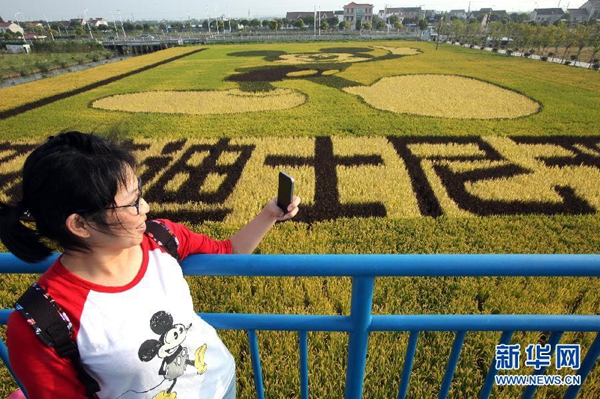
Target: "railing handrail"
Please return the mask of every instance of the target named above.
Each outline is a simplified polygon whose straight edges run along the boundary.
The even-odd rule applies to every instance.
[[[268,276],[323,277],[476,277],[496,276],[533,277],[600,277],[600,255],[590,254],[438,254],[426,255],[372,255],[368,254],[354,255],[345,254],[331,255],[191,255],[182,262],[182,267],[186,275],[220,276]],[[60,254],[54,254],[44,261],[36,264],[28,264],[18,259],[9,253],[0,253],[0,273],[43,273]]]
[[[467,332],[472,331],[502,331],[499,344],[508,345],[514,331],[549,331],[553,351],[565,331],[598,332],[577,373],[582,384],[600,356],[600,315],[528,314],[405,314],[381,315],[372,313],[373,292],[376,277],[480,277],[495,276],[518,277],[600,277],[600,255],[590,254],[539,255],[521,254],[499,255],[443,255],[192,255],[182,262],[183,274],[211,276],[352,277],[351,311],[349,315],[243,314],[203,313],[198,314],[217,329],[247,330],[257,397],[264,398],[264,391],[256,331],[263,330],[297,331],[299,337],[301,388],[301,399],[308,399],[308,331],[337,331],[349,333],[347,368],[345,395],[346,399],[362,398],[362,393],[369,334],[374,331],[408,331],[410,336],[399,388],[398,399],[406,396],[420,331],[455,331],[455,338],[439,393],[440,398],[447,397]],[[60,254],[54,254],[45,261],[37,264],[28,264],[7,253],[0,253],[0,273],[43,273]],[[497,371],[494,357],[480,393],[480,399],[490,397]],[[575,398],[581,386],[569,386],[564,398]],[[0,324],[5,324],[12,310],[0,308]],[[10,369],[7,359],[6,346],[0,341],[0,355]],[[523,398],[530,398],[536,390],[536,386],[528,386],[523,394]],[[545,373],[545,368],[533,373],[537,375]]]

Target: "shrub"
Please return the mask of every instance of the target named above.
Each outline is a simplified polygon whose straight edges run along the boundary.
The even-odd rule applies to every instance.
[[[578,58],[574,55],[571,55],[570,58],[571,61],[574,61]]]
[[[596,70],[600,69],[600,64],[598,63],[594,63],[592,66],[593,69]]]
[[[540,58],[542,61],[547,61],[548,59],[548,57],[544,56]]]
[[[513,52],[513,50],[507,50],[506,53],[507,55],[511,55]]]
[[[553,57],[554,55],[554,53],[553,52],[549,52],[548,55],[548,57]]]
[[[571,61],[566,60],[564,63],[564,65],[568,65],[567,66],[571,64]]]
[[[497,53],[498,51],[498,47],[494,47],[492,50],[492,52],[493,52]]]

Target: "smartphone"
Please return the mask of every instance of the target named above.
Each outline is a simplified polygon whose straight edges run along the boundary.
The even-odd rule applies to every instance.
[[[287,174],[283,172],[279,172],[279,179],[278,192],[277,203],[279,207],[283,210],[284,214],[288,213],[287,209],[290,203],[292,202],[294,193],[294,179]]]

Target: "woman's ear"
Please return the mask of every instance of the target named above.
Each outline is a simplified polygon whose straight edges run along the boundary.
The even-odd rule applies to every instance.
[[[78,237],[83,238],[89,238],[90,236],[89,227],[87,221],[80,215],[75,213],[68,216],[65,223],[68,230],[73,234]]]

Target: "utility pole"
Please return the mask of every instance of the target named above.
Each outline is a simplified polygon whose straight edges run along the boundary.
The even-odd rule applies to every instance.
[[[112,16],[114,28],[115,29],[116,39],[119,40],[118,28],[117,27],[115,17],[113,12],[112,11],[108,11]]]
[[[87,8],[84,12],[84,21],[88,27],[88,29],[90,36],[91,40],[93,40],[93,36],[91,30],[91,26],[90,28],[88,21],[87,23],[87,18],[86,14],[88,10]]]
[[[51,27],[50,27],[48,19],[46,15],[44,13],[43,15],[45,18],[47,23],[48,29],[50,33],[52,40],[53,41],[55,40],[53,35]]]
[[[122,20],[122,16],[120,10],[117,10],[117,12],[118,12],[121,25],[122,31],[123,32],[124,40],[127,40],[126,34],[124,28]]]

